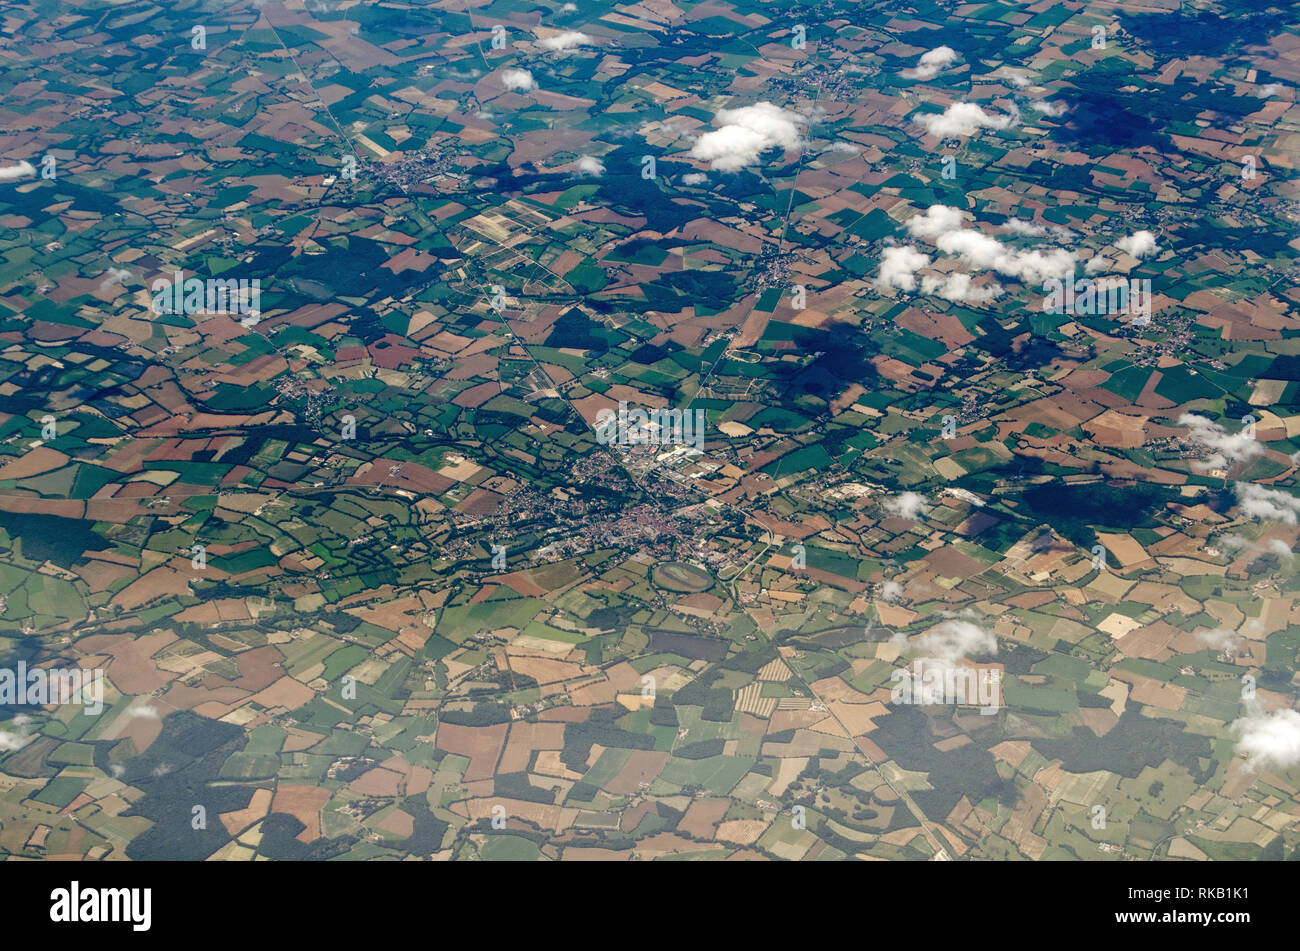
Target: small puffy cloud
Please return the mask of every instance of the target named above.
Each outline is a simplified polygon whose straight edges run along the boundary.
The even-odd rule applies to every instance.
[[[1233,464],[1253,459],[1263,453],[1263,448],[1249,432],[1229,433],[1220,425],[1205,417],[1192,413],[1184,413],[1178,419],[1179,424],[1189,428],[1188,437],[1199,447],[1208,453],[1204,461],[1193,466],[1198,468],[1221,469]]]
[[[994,283],[977,287],[969,274],[959,273],[952,273],[943,277],[923,276],[921,280],[921,289],[924,294],[936,296],[953,302],[979,304],[999,297],[1004,291],[1001,285]]]
[[[972,622],[952,619],[942,622],[929,630],[912,642],[912,649],[921,655],[952,663],[970,656],[997,653],[997,641],[993,634]]]
[[[972,267],[995,270],[1004,275],[1028,283],[1040,283],[1050,278],[1060,279],[1072,274],[1076,264],[1075,254],[1062,248],[1021,250],[1005,246],[995,239],[972,229],[962,229],[941,235],[934,242],[939,250],[955,255]]]
[[[1269,83],[1262,86],[1257,90],[1256,95],[1262,98],[1267,98],[1281,93],[1285,87],[1279,83]]]
[[[934,77],[957,58],[957,52],[948,46],[940,46],[922,54],[915,69],[904,73],[905,77],[926,80]]]
[[[579,31],[565,31],[538,40],[538,45],[547,50],[554,51],[562,51],[591,43],[591,37]]]
[[[887,580],[882,583],[880,589],[880,596],[884,601],[894,602],[902,599],[903,593],[903,587],[898,581]]]
[[[1195,635],[1197,640],[1214,650],[1222,652],[1232,647],[1241,638],[1235,632],[1220,628],[1198,631]]]
[[[936,238],[943,234],[960,229],[963,224],[962,212],[956,208],[939,204],[928,207],[925,212],[914,216],[907,221],[906,228],[914,237]]]
[[[579,9],[576,4],[571,2],[567,2],[561,7],[562,11],[567,12],[575,12]]]
[[[1267,538],[1255,543],[1242,536],[1234,534],[1224,534],[1215,541],[1215,546],[1218,550],[1231,554],[1244,552],[1249,556],[1260,554],[1274,555],[1288,564],[1295,554],[1286,542],[1278,538]],[[1269,500],[1268,504],[1271,508],[1278,503]],[[1285,507],[1285,499],[1280,504]]]
[[[1086,273],[1090,275],[1098,273],[1109,269],[1113,267],[1115,262],[1100,255],[1096,255],[1088,260],[1085,264],[1084,268]]]
[[[982,268],[994,267],[998,261],[1004,257],[1006,250],[1002,244],[994,238],[974,229],[955,229],[936,236],[934,240],[936,247],[947,253],[957,255],[970,264]]]
[[[917,284],[915,272],[930,263],[930,258],[909,245],[885,248],[882,256],[877,284],[883,288],[892,288],[908,291],[915,291]]]
[[[17,728],[17,732],[0,730],[0,752],[9,752],[19,749],[27,743],[30,737],[28,727],[30,723],[30,717],[25,714],[18,714],[12,718],[12,724]]]
[[[36,172],[35,168],[28,161],[21,161],[15,165],[0,167],[0,181],[11,181],[34,176]]]
[[[952,104],[942,113],[927,113],[917,115],[914,121],[924,127],[928,133],[942,139],[957,136],[970,136],[981,128],[996,129],[1005,129],[1015,124],[1019,117],[1015,111],[1002,115],[987,114],[982,107],[974,103],[961,102]]]
[[[531,72],[523,69],[505,69],[501,75],[502,83],[507,89],[518,92],[524,92],[534,89],[537,85]]]
[[[156,707],[146,704],[130,708],[127,715],[131,718],[150,719],[160,719],[159,713]]]
[[[884,501],[883,506],[886,512],[892,516],[912,520],[917,519],[922,513],[926,504],[925,496],[915,492],[906,491]]]
[[[696,172],[687,173],[682,176],[682,183],[689,185],[697,185],[706,182],[708,178],[707,174]]]
[[[1025,88],[1031,84],[1031,80],[1025,75],[1018,73],[1008,73],[1006,77],[1010,83],[1018,88]]]
[[[1027,283],[1039,283],[1050,278],[1063,279],[1073,273],[1076,263],[1076,258],[1073,252],[1065,249],[1058,248],[1045,251],[1035,250],[1015,252],[1010,258],[1008,266],[995,265],[996,269],[1009,276],[1016,277]]]
[[[1248,539],[1238,535],[1232,534],[1226,534],[1217,539],[1216,543],[1216,547],[1222,550],[1230,552],[1235,552],[1250,547],[1252,543]]]
[[[1253,770],[1272,768],[1285,770],[1300,763],[1300,713],[1289,708],[1266,713],[1261,711],[1253,712],[1231,724],[1231,731],[1236,738],[1236,751],[1246,757],[1248,766]]]
[[[700,136],[688,154],[693,158],[710,162],[713,169],[721,171],[735,171],[756,164],[760,154],[770,148],[792,149],[803,145],[799,126],[806,120],[797,113],[783,109],[769,102],[763,101],[751,106],[719,111],[714,119],[722,126]]]
[[[132,274],[129,269],[110,267],[105,273],[98,287],[101,292],[112,286],[120,285]]]
[[[1064,242],[1073,240],[1078,236],[1069,229],[1054,225],[1050,226],[1039,225],[1022,219],[1012,218],[1003,223],[1002,228],[1012,233],[1028,237],[1040,237],[1050,235],[1053,239]]]
[[[1018,234],[1029,236],[1041,236],[1046,234],[1048,229],[1044,226],[1025,221],[1021,219],[1011,218],[1002,225],[1003,229]]]
[[[955,255],[971,267],[996,270],[1003,275],[1031,283],[1041,282],[1051,277],[1063,278],[1073,272],[1076,262],[1074,253],[1062,248],[1021,250],[1004,245],[995,238],[962,226],[962,215],[959,209],[941,205],[932,205],[922,214],[908,220],[906,227],[913,236],[931,239],[938,250]]]
[[[1140,230],[1131,235],[1113,242],[1116,247],[1135,258],[1141,258],[1150,254],[1156,249],[1156,238],[1152,232],[1145,230]]]
[[[604,175],[606,169],[604,163],[599,159],[593,156],[584,156],[579,157],[576,163],[577,169],[586,174],[598,177]]]
[[[1041,101],[1032,102],[1032,108],[1038,112],[1053,117],[1059,117],[1063,115],[1068,111],[1068,107],[1064,103]]]
[[[1037,283],[1052,278],[1063,278],[1073,273],[1077,259],[1072,251],[1061,248],[1019,250],[973,228],[965,228],[961,209],[939,204],[907,220],[905,227],[913,237],[931,240],[939,251],[953,255],[970,268],[993,271],[1029,283]],[[944,277],[928,276],[921,280],[922,292],[958,302],[981,303],[1000,296],[1004,289],[996,283],[977,287],[971,274],[950,274]],[[911,245],[887,250],[882,257],[879,285],[911,291],[916,287],[915,272],[930,263],[929,258]],[[1048,228],[1012,219],[1004,227],[1016,233],[1034,235],[1047,234]],[[1063,228],[1052,232],[1056,238],[1071,237]]]
[[[1278,521],[1295,526],[1300,515],[1300,499],[1280,489],[1271,489],[1251,483],[1237,482],[1234,486],[1238,507],[1244,515],[1253,519]]]
[[[1283,559],[1288,559],[1293,557],[1294,553],[1290,546],[1284,541],[1276,538],[1266,540],[1263,546],[1264,550],[1271,554]]]

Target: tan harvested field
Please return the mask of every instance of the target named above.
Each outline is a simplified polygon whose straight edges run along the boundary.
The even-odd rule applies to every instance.
[[[667,763],[669,756],[667,752],[639,750],[632,753],[616,777],[605,786],[608,791],[617,794],[633,794],[639,791],[641,782],[649,783],[656,777]]]
[[[106,673],[111,682],[123,693],[141,695],[148,694],[162,687],[174,678],[174,674],[161,672],[151,657],[178,639],[169,631],[135,638],[129,635],[98,635],[83,639],[81,644],[87,652],[106,655],[112,658],[107,667]]]
[[[512,773],[525,771],[528,767],[534,751],[543,750],[561,750],[564,744],[564,725],[557,723],[516,723],[511,725],[509,736],[497,770],[501,773]]]
[[[47,446],[38,446],[19,457],[0,466],[0,480],[18,480],[58,469],[70,462],[68,456]]]
[[[479,727],[470,727],[442,722],[437,729],[437,745],[441,749],[469,757],[471,761],[465,772],[465,781],[472,781],[494,776],[496,765],[501,753],[508,729],[508,724]]]
[[[275,791],[271,811],[285,813],[299,819],[306,827],[297,838],[304,843],[309,843],[320,837],[320,811],[330,799],[330,792],[324,788],[291,784],[278,784]]]
[[[701,839],[712,839],[723,817],[730,807],[730,801],[725,799],[697,799],[692,802],[679,824],[679,828],[684,832]]]
[[[189,593],[188,577],[170,566],[160,566],[150,571],[116,594],[111,602],[125,610],[129,610],[141,607],[165,595],[184,595]]]
[[[349,788],[362,795],[381,797],[395,797],[399,795],[405,777],[403,773],[381,767],[377,767],[367,771],[349,784]]]

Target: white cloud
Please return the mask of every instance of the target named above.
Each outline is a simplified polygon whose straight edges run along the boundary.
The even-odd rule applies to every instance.
[[[793,149],[803,144],[799,125],[806,120],[797,113],[783,109],[769,102],[763,101],[751,106],[717,112],[715,121],[722,123],[721,128],[701,135],[689,153],[690,157],[710,162],[713,169],[721,171],[735,171],[756,164],[760,153],[774,147]]]
[[[584,156],[579,157],[576,163],[577,168],[583,173],[599,177],[604,175],[606,169],[604,163],[599,159],[593,156]]]
[[[914,121],[926,128],[929,134],[942,138],[971,135],[981,128],[998,129],[1005,129],[1015,124],[1019,118],[1018,113],[1014,110],[1010,113],[1002,115],[993,115],[985,112],[983,108],[974,103],[961,102],[951,104],[942,114],[926,113],[917,115]]]
[[[1300,713],[1290,709],[1283,709],[1267,713],[1260,711],[1253,712],[1231,724],[1231,731],[1237,739],[1236,750],[1245,756],[1251,769],[1274,768],[1285,770],[1300,763]]]
[[[912,642],[912,649],[924,656],[951,663],[966,657],[997,652],[997,641],[993,634],[971,622],[958,620],[947,620],[930,629]]]
[[[1031,108],[1040,113],[1054,117],[1059,117],[1065,114],[1068,110],[1067,106],[1063,103],[1055,103],[1040,100],[1033,102]]]
[[[1300,499],[1282,490],[1266,488],[1252,483],[1238,482],[1234,485],[1238,507],[1245,516],[1255,519],[1266,519],[1296,525],[1300,509]]]
[[[1076,262],[1075,254],[1062,248],[1019,250],[1005,246],[994,238],[972,229],[960,229],[943,234],[934,240],[937,249],[955,255],[972,267],[995,270],[1007,277],[1015,278],[1027,283],[1040,283],[1049,278],[1064,278],[1073,272]]]
[[[17,714],[12,719],[12,724],[17,728],[17,732],[0,730],[0,752],[7,752],[19,749],[27,743],[30,737],[29,728],[31,718],[25,714]]]
[[[1215,543],[1217,548],[1230,552],[1239,551],[1245,548],[1250,547],[1252,543],[1248,539],[1238,535],[1232,534],[1226,534],[1218,538]]]
[[[1086,273],[1090,275],[1095,274],[1113,267],[1115,262],[1100,255],[1096,255],[1088,260],[1085,264],[1084,268]]]
[[[545,49],[553,51],[561,51],[591,43],[591,37],[579,31],[565,31],[538,40],[538,45]]]
[[[683,183],[689,185],[697,185],[706,182],[708,178],[707,174],[696,172],[683,174],[682,179]]]
[[[501,75],[502,83],[509,90],[520,92],[528,91],[536,88],[536,83],[530,71],[521,69],[505,69]]]
[[[101,292],[111,286],[120,285],[132,274],[129,269],[110,267],[105,273],[98,287]]]
[[[963,222],[962,213],[959,209],[943,205],[932,205],[924,212],[914,216],[907,221],[906,228],[914,237],[936,238],[943,234],[961,229]]]
[[[1017,73],[1008,73],[1007,78],[1012,84],[1018,88],[1025,88],[1031,84],[1031,80],[1025,75]]]
[[[1235,632],[1220,628],[1199,631],[1195,635],[1196,639],[1212,649],[1221,652],[1233,646],[1241,638]]]
[[[15,165],[0,167],[0,181],[11,181],[23,178],[35,176],[35,167],[26,161],[21,161]]]
[[[1135,258],[1141,258],[1150,254],[1156,249],[1156,238],[1152,232],[1145,230],[1140,230],[1129,236],[1118,240],[1114,242],[1116,247]]]
[[[1040,237],[1050,235],[1053,239],[1064,242],[1071,241],[1078,236],[1069,229],[1057,225],[1046,226],[1019,219],[1012,218],[1003,223],[1002,228],[1015,234],[1031,237]]]
[[[1253,436],[1245,430],[1235,434],[1226,432],[1222,426],[1205,417],[1190,413],[1184,413],[1177,420],[1178,424],[1189,428],[1188,438],[1209,454],[1202,462],[1193,464],[1194,468],[1221,469],[1235,463],[1249,460],[1262,454],[1264,450]]]
[[[955,256],[971,268],[992,271],[1029,283],[1038,283],[1052,277],[1063,278],[1073,273],[1077,262],[1074,253],[1062,248],[1020,250],[1003,244],[994,238],[974,229],[964,227],[962,210],[950,206],[933,205],[907,221],[905,227],[913,237],[930,239],[939,251]],[[878,285],[912,291],[916,287],[915,272],[931,263],[929,258],[911,245],[886,250],[882,258]],[[1004,289],[996,283],[983,287],[974,286],[971,274],[950,274],[944,277],[924,277],[921,282],[922,292],[961,302],[985,302],[1002,294]],[[1046,233],[1046,228],[1013,219],[1005,227],[1023,234]],[[1064,228],[1058,236],[1069,235]]]
[[[905,77],[926,80],[932,78],[957,58],[957,52],[947,46],[940,46],[922,54],[917,67],[913,70],[903,72]]]
[[[579,9],[576,4],[571,2],[567,2],[561,7],[562,11],[567,12],[575,12]]]
[[[1265,553],[1276,556],[1289,566],[1295,554],[1286,542],[1278,538],[1267,538],[1255,543],[1242,536],[1234,534],[1226,534],[1219,537],[1214,544],[1217,549],[1231,554],[1245,551],[1247,556],[1252,557],[1257,554]],[[1284,507],[1287,501],[1283,499],[1281,503]],[[1285,508],[1281,509],[1285,516]],[[1274,502],[1268,502],[1269,507]]]
[[[154,719],[160,719],[157,708],[151,705],[146,704],[144,705],[136,706],[129,709],[128,714],[129,718]]]
[[[877,285],[883,288],[894,288],[906,291],[914,291],[917,285],[915,272],[930,263],[930,258],[909,245],[885,248],[882,257]]]
[[[1005,254],[1004,246],[994,238],[973,229],[958,228],[939,234],[934,239],[935,247],[947,253],[957,255],[968,263],[981,268],[993,267]]]
[[[1043,249],[1019,250],[1004,245],[992,237],[975,230],[962,227],[961,211],[941,204],[929,207],[923,215],[915,216],[907,222],[907,229],[915,236],[932,238],[937,249],[956,256],[972,267],[995,270],[1004,275],[1032,283],[1038,283],[1050,277],[1064,278],[1075,268],[1075,254],[1065,249]]]
[[[921,287],[924,294],[937,296],[950,301],[962,303],[983,303],[998,297],[1004,292],[1004,288],[995,282],[985,286],[976,286],[970,274],[952,273],[942,277],[927,275],[921,278]]]
[[[1267,98],[1281,93],[1285,87],[1279,83],[1270,83],[1260,87],[1255,94],[1262,98]]]
[[[880,596],[883,600],[891,602],[901,600],[903,593],[903,588],[900,582],[888,580],[881,583]]]
[[[1005,230],[1018,234],[1029,236],[1041,236],[1046,234],[1048,229],[1045,226],[1039,225],[1019,219],[1012,218],[1007,220],[1002,226]]]
[[[927,501],[923,495],[915,492],[905,491],[894,497],[885,500],[882,505],[886,512],[895,517],[913,520],[917,519],[923,511]]]

